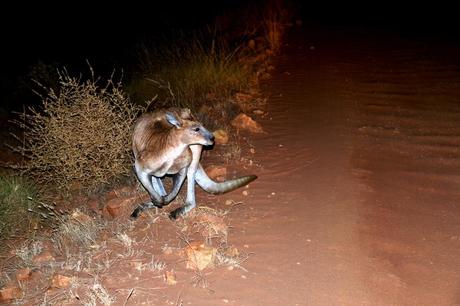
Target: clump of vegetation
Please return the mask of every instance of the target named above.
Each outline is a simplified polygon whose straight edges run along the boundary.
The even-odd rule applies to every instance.
[[[64,71],[59,74],[59,86],[58,91],[46,88],[48,94],[42,98],[42,104],[40,108],[32,108],[29,113],[22,114],[22,118],[17,122],[23,129],[22,148],[18,148],[27,158],[24,167],[39,183],[50,186],[67,193],[72,189],[82,189],[91,192],[111,183],[119,177],[130,173],[130,137],[131,127],[140,109],[132,105],[123,91],[120,83],[116,83],[111,79],[101,85],[102,81],[93,77],[86,81],[70,76]]]
[[[291,13],[282,1],[272,1],[271,5],[267,6],[263,15],[262,24],[264,34],[264,38],[268,48],[274,53],[278,53],[280,50],[282,42],[282,37],[284,33],[287,22],[291,17]]]
[[[37,196],[37,191],[33,184],[22,177],[15,176],[1,175],[0,178],[0,237],[3,238],[7,237],[15,232],[25,230],[35,225],[38,218],[34,215],[27,212],[31,209],[31,199]]]
[[[223,41],[208,34],[196,33],[188,37],[182,32],[174,44],[163,44],[161,48],[145,45],[141,48],[140,61],[141,76],[133,84],[133,92],[145,99],[156,96],[158,102],[168,106],[188,107],[194,112],[198,110],[201,105],[208,101],[226,100],[233,93],[247,88],[250,75],[250,71],[238,62],[236,54],[239,48],[232,49]]]
[[[244,109],[235,98],[235,94],[239,92],[257,92],[258,77],[267,74],[268,60],[269,55],[277,53],[281,46],[282,36],[288,16],[288,12],[279,1],[275,1],[262,10],[251,10],[251,14],[240,18],[223,17],[221,21],[217,18],[215,24],[209,28],[187,32],[172,33],[167,41],[159,41],[145,42],[139,50],[139,69],[129,86],[129,91],[136,102],[141,103],[154,100],[156,108],[173,106],[189,108],[209,128],[218,128],[226,124]],[[228,22],[232,20],[246,20],[242,23],[237,21]]]
[[[54,228],[54,232],[51,238],[56,249],[67,258],[70,258],[72,253],[76,249],[86,250],[96,243],[99,234],[106,226],[106,222],[101,219],[94,219],[85,214],[82,214],[79,210],[75,210],[73,213],[64,215],[56,215],[56,227]]]

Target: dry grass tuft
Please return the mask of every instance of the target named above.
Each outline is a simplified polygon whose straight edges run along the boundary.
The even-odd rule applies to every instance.
[[[24,136],[21,140],[23,148],[16,148],[28,158],[24,166],[26,171],[31,172],[37,180],[41,183],[65,192],[78,188],[83,188],[89,192],[94,191],[105,185],[109,184],[119,177],[130,173],[130,136],[131,126],[141,108],[132,105],[123,91],[120,83],[116,83],[110,78],[102,87],[99,79],[83,81],[79,78],[71,77],[65,71],[60,73],[59,92],[47,88],[47,97],[42,97],[42,107],[38,109],[31,108],[29,113],[22,114],[22,118],[16,122],[24,129]]]
[[[28,212],[31,208],[32,203],[30,199],[37,197],[37,191],[34,185],[23,177],[10,176],[6,175],[0,175],[0,234],[1,232],[0,240],[7,238],[11,235],[22,230],[27,230],[33,228],[37,225],[38,218]]]
[[[230,247],[224,244],[218,249],[216,256],[216,266],[221,267],[219,266],[227,267],[227,269],[234,270],[232,269],[237,268],[247,272],[247,270],[241,265],[249,258],[250,254],[242,254],[239,250],[234,247]]]
[[[23,242],[19,247],[14,250],[14,254],[20,258],[24,263],[28,265],[32,265],[33,260],[33,257],[41,253],[43,249],[43,244],[40,240],[28,241],[30,240]]]
[[[264,37],[267,44],[269,48],[272,52],[277,53],[280,51],[284,29],[284,25],[286,17],[287,11],[283,7],[281,1],[273,1],[272,5],[268,6],[263,17],[263,21]]]
[[[228,42],[220,38],[220,34],[210,29],[191,33],[177,33],[173,35],[173,45],[169,42],[145,44],[140,48],[139,57],[139,73],[130,85],[130,91],[136,100],[141,103],[156,96],[154,107],[174,106],[190,108],[207,126],[217,126],[216,120],[223,122],[232,118],[226,113],[237,114],[239,109],[235,110],[236,105],[232,105],[227,101],[234,93],[248,88],[251,72],[248,68],[238,62],[239,47],[230,46]],[[204,105],[212,112],[204,112],[208,115],[202,115]],[[213,114],[213,120],[208,120],[209,114]]]
[[[92,247],[97,245],[97,239],[100,233],[106,226],[105,221],[101,219],[89,219],[84,222],[78,220],[72,217],[72,213],[71,215],[56,216],[59,222],[51,238],[57,251],[66,256],[66,258],[71,258],[73,252],[77,249],[89,249]]]
[[[84,305],[92,306],[93,305],[104,305],[106,306],[111,305],[115,302],[115,298],[110,295],[106,288],[105,289],[96,277],[93,284],[90,288],[87,295],[88,300],[87,301],[86,300]]]

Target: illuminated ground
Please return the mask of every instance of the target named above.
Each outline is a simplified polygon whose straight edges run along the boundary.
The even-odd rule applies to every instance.
[[[212,287],[216,293],[199,295],[185,290],[181,297],[195,305],[217,305],[226,298],[234,305],[452,305],[460,302],[460,72],[459,48],[445,48],[441,43],[429,45],[387,36],[366,36],[358,32],[321,32],[314,35],[293,35],[276,66],[277,70],[265,91],[270,95],[268,111],[271,117],[262,122],[268,134],[255,139],[256,159],[262,163],[258,181],[252,184],[250,198],[245,200],[248,209],[239,216],[234,216],[231,223],[235,230],[231,237],[232,242],[249,245],[254,255],[244,266],[250,271],[242,278],[234,273],[213,280]]]

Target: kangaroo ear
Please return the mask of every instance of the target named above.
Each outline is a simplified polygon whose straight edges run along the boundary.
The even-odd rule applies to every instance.
[[[192,111],[188,108],[183,108],[181,109],[181,113],[180,115],[182,119],[192,119],[191,112]]]
[[[181,123],[176,116],[172,113],[168,111],[167,113],[166,111],[166,119],[169,123],[178,128],[182,127],[181,126]]]

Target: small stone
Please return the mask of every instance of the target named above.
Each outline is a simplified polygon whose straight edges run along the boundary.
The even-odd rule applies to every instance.
[[[256,44],[254,39],[251,39],[248,43],[248,47],[253,50],[256,50]]]
[[[145,198],[135,195],[134,196],[115,198],[108,201],[103,210],[103,216],[110,218],[115,218],[123,216],[129,216],[133,209],[134,204],[143,202]]]
[[[21,298],[22,296],[22,291],[20,288],[16,287],[5,287],[7,288],[0,289],[0,302],[4,302],[12,300]]]
[[[173,251],[172,247],[168,246],[167,246],[163,248],[162,249],[164,254],[166,255],[170,255],[174,252]]]
[[[215,142],[216,144],[220,144],[224,145],[228,143],[229,139],[228,133],[224,130],[221,129],[214,131],[213,134],[215,138]]]
[[[217,248],[207,246],[202,243],[197,242],[195,243],[191,243],[187,247],[185,251],[188,258],[186,268],[194,270],[202,270],[206,268],[206,267],[210,267],[214,265],[215,258],[217,253]]]
[[[32,270],[29,268],[21,268],[23,269],[19,269],[16,273],[16,277],[17,281],[25,281],[30,279],[32,274]]]
[[[246,190],[245,190],[242,192],[243,196],[248,196],[249,192]]]
[[[250,117],[243,113],[241,113],[232,120],[230,124],[237,129],[246,130],[253,133],[262,133],[264,132],[260,124],[255,121]]]
[[[66,288],[69,286],[72,279],[71,277],[66,276],[58,274],[57,274],[53,276],[51,283],[51,287],[54,288]]]
[[[166,271],[164,276],[166,284],[170,285],[174,285],[178,283],[177,282],[176,276],[173,270],[169,271]]]

